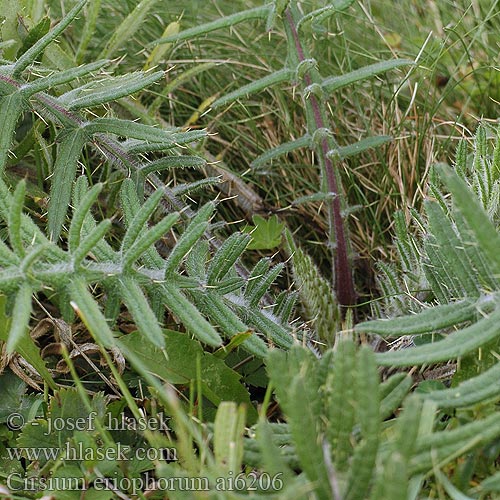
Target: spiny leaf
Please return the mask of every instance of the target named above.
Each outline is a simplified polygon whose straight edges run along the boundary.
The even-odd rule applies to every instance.
[[[34,81],[27,84],[23,85],[22,91],[27,97],[39,92],[70,82],[76,79],[89,74],[100,69],[109,62],[105,60],[101,60],[73,68],[60,72],[56,72],[50,76],[39,78]]]
[[[185,30],[177,34],[162,38],[156,41],[155,44],[168,43],[191,39],[197,36],[209,33],[216,30],[234,25],[251,19],[266,18],[268,12],[271,7],[267,5],[262,7],[258,7],[233,14],[209,23],[203,24],[199,26]]]
[[[156,190],[145,202],[136,213],[134,218],[130,221],[128,221],[128,227],[122,241],[121,250],[122,252],[126,252],[137,239],[142,232],[143,232],[147,222],[157,207],[163,195],[162,190]],[[122,194],[122,206],[128,203],[125,193],[124,185],[128,183],[132,184],[132,181],[127,180],[123,183],[121,192]],[[130,210],[131,207],[126,207],[125,210]]]
[[[470,191],[464,181],[454,172],[448,167],[441,165],[440,172],[444,181],[454,196],[454,204],[463,216],[467,223],[471,234],[488,260],[492,270],[496,277],[500,277],[500,254],[498,250],[500,247],[500,236],[493,224],[484,212],[478,201],[472,196]]]
[[[8,153],[12,140],[17,122],[25,106],[25,98],[21,92],[15,92],[0,98],[0,174],[2,174],[6,165],[8,157]]]
[[[132,94],[149,86],[160,80],[163,76],[163,72],[146,73],[140,72],[132,73],[115,77],[110,77],[86,84],[70,91],[60,96],[57,100],[66,105],[69,110],[75,110],[97,106],[107,103]]]
[[[403,350],[376,354],[376,359],[379,364],[386,366],[407,366],[440,362],[460,357],[478,348],[499,336],[500,334],[498,327],[500,320],[500,307],[489,316],[468,327],[448,335],[441,341]]]
[[[413,65],[415,63],[411,60],[401,59],[384,61],[369,65],[342,75],[328,78],[324,80],[321,85],[324,90],[330,93],[350,84],[362,80],[372,77],[390,70],[405,66]]]
[[[490,442],[500,436],[500,414],[497,411],[489,416],[461,426],[455,429],[439,432],[435,432],[418,438],[415,451],[410,461],[410,469],[413,474],[420,472],[427,472],[434,466],[438,467],[449,462],[454,458],[464,454],[468,451]]]
[[[160,348],[165,348],[165,343],[163,333],[157,320],[143,292],[135,280],[129,276],[123,276],[120,281],[120,286],[121,294],[126,305],[136,323],[139,330],[143,336],[149,340],[156,346]]]
[[[31,47],[15,62],[13,70],[13,77],[16,78],[31,64],[35,61],[38,56],[44,51],[44,49],[58,37],[76,17],[83,7],[87,2],[87,0],[80,0],[56,26],[40,39]]]
[[[179,266],[183,258],[188,254],[195,244],[201,237],[208,227],[208,222],[215,208],[214,203],[207,203],[198,211],[197,215],[193,218],[168,257],[165,266],[165,275],[168,275],[175,271]]]
[[[25,252],[22,242],[21,229],[23,206],[24,208],[24,203],[26,187],[26,183],[23,179],[17,185],[12,198],[12,204],[9,212],[8,225],[9,237],[12,248],[20,257],[24,256]]]
[[[243,86],[238,89],[223,96],[215,101],[212,105],[215,108],[231,103],[243,97],[247,97],[251,94],[261,91],[279,83],[289,81],[294,77],[294,73],[291,69],[284,68],[273,73],[267,76]]]
[[[495,365],[479,375],[460,383],[457,387],[453,387],[448,389],[438,390],[422,395],[425,399],[429,399],[435,402],[439,408],[458,408],[470,406],[495,398],[500,398],[500,385],[498,381],[500,377],[500,364],[498,361]]]
[[[32,307],[32,295],[33,291],[30,285],[26,282],[22,284],[17,293],[12,314],[11,327],[8,335],[7,346],[7,353],[10,354],[15,351],[23,336],[27,334],[27,329],[30,318]]]
[[[76,268],[81,265],[83,260],[96,246],[99,242],[109,231],[111,227],[112,223],[109,219],[107,219],[100,222],[93,231],[84,238],[80,243],[78,247],[74,252],[72,256],[73,263]]]
[[[201,314],[198,310],[183,294],[177,287],[165,281],[161,286],[160,291],[166,305],[198,339],[206,344],[216,347],[222,345],[222,340],[214,328]]]
[[[157,172],[174,168],[200,168],[205,166],[206,162],[203,158],[196,156],[188,156],[184,155],[182,156],[174,156],[166,157],[147,163],[140,167],[139,171],[145,176],[149,175],[150,173]]]
[[[167,216],[137,239],[125,253],[123,256],[122,261],[124,269],[130,269],[134,262],[151,249],[152,245],[162,237],[165,233],[171,229],[171,228],[179,218],[179,213],[175,212]]]
[[[459,324],[474,318],[477,312],[478,308],[477,302],[466,300],[429,308],[416,315],[403,316],[387,320],[378,320],[359,323],[355,327],[355,331],[375,333],[380,335],[392,337],[430,333]],[[485,298],[481,303],[483,305],[494,304],[491,296],[489,300]]]
[[[88,291],[86,283],[80,277],[76,277],[69,281],[68,289],[76,311],[97,343],[102,345],[107,348],[114,347],[114,338],[108,324],[91,293]]]
[[[232,268],[247,246],[250,238],[247,234],[236,233],[227,238],[226,240],[218,250],[209,265],[207,273],[207,285],[213,285],[225,277],[228,272]]]
[[[248,300],[251,307],[255,307],[261,299],[269,289],[272,284],[282,271],[284,267],[284,263],[279,263],[271,269],[254,284],[252,291],[248,296]]]
[[[52,180],[48,213],[48,232],[52,241],[57,241],[60,235],[65,219],[71,197],[71,191],[77,168],[77,164],[84,146],[88,138],[86,131],[80,128],[76,128],[63,134],[62,142],[59,146],[56,161],[54,165],[54,173]]]
[[[85,194],[79,205],[75,207],[69,231],[68,240],[70,251],[74,252],[80,244],[82,227],[85,219],[91,207],[96,200],[102,190],[103,184],[96,184],[87,192]]]
[[[394,139],[390,136],[381,135],[366,138],[359,141],[355,143],[345,146],[340,146],[334,150],[329,151],[328,154],[329,157],[338,157],[342,159],[357,155],[369,149],[375,148],[392,141]]]

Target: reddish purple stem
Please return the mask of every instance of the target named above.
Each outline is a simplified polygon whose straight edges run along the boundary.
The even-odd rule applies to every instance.
[[[325,172],[328,191],[335,194],[329,206],[332,219],[336,242],[336,249],[334,259],[335,289],[337,295],[337,299],[342,306],[349,306],[355,304],[356,297],[354,289],[351,267],[349,261],[345,227],[342,215],[342,209],[340,199],[341,195],[337,181],[332,160],[328,156],[329,147],[327,138],[321,139],[321,147],[325,168]],[[294,20],[290,9],[286,9],[285,13],[293,36],[295,45],[300,63],[305,60],[304,52],[300,42]],[[325,124],[321,112],[319,103],[317,97],[311,93],[309,97],[315,120],[315,124],[317,128],[325,128]],[[303,79],[308,87],[313,83],[310,75],[306,73]]]

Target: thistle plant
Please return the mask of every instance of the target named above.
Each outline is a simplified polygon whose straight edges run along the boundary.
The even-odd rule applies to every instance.
[[[303,14],[295,0],[274,2],[265,6],[243,11],[210,23],[186,30],[174,35],[160,39],[157,43],[170,43],[176,41],[191,40],[198,36],[253,19],[265,20],[267,32],[279,23],[283,28],[287,42],[287,56],[285,65],[282,69],[220,97],[212,104],[213,108],[221,107],[272,86],[285,83],[291,84],[301,93],[307,124],[307,133],[300,138],[268,151],[252,161],[252,166],[257,167],[269,162],[275,158],[299,148],[308,147],[314,152],[320,164],[322,177],[321,188],[317,194],[299,202],[322,199],[327,205],[330,225],[327,245],[331,247],[335,294],[340,306],[352,306],[356,302],[351,263],[352,251],[346,223],[347,204],[343,193],[339,170],[340,161],[346,157],[391,140],[386,136],[371,137],[349,146],[339,147],[333,134],[326,103],[329,94],[347,85],[411,63],[407,60],[394,60],[370,65],[342,75],[323,78],[317,68],[317,62],[310,54],[307,47],[307,36],[312,26],[317,27],[323,22],[350,6],[353,1],[334,1],[328,6]]]
[[[206,237],[210,235],[215,204],[211,202],[194,212],[180,197],[199,187],[187,185],[168,188],[154,173],[170,168],[205,165],[204,160],[196,156],[179,154],[179,148],[205,136],[205,131],[185,131],[161,128],[112,117],[91,117],[90,110],[142,90],[162,78],[163,72],[139,72],[116,77],[103,75],[81,85],[77,80],[90,77],[108,63],[99,61],[62,71],[38,72],[44,75],[33,79],[33,66],[49,44],[57,38],[87,3],[80,0],[59,24],[39,37],[17,60],[0,66],[0,121],[2,128],[0,144],[0,171],[4,176],[11,164],[28,151],[24,144],[13,146],[20,115],[30,110],[41,118],[55,137],[57,148],[50,184],[46,233],[24,212],[27,184],[19,181],[12,194],[6,181],[0,178],[0,218],[8,231],[8,241],[0,241],[1,292],[14,301],[10,331],[6,332],[7,351],[32,352],[31,361],[52,385],[51,379],[30,343],[27,328],[32,310],[32,295],[43,291],[51,298],[65,319],[70,320],[76,312],[94,335],[96,343],[106,349],[117,345],[113,329],[121,304],[125,304],[142,334],[157,348],[164,349],[163,321],[167,310],[193,335],[208,346],[219,347],[223,342],[216,325],[230,338],[242,334],[232,349],[243,343],[254,356],[266,357],[268,342],[288,349],[293,341],[289,319],[291,307],[262,310],[260,303],[283,266],[270,267],[267,261],[258,264],[248,283],[237,274],[238,262],[251,237],[237,233],[211,248]],[[103,183],[88,184],[91,171],[74,182],[78,163],[87,144],[111,166],[122,172],[120,198],[126,232],[117,249],[107,241],[113,222],[108,219],[97,221],[91,209],[107,186]],[[175,227],[178,231],[177,242],[161,255],[154,245]],[[88,290],[89,285],[104,290],[103,310]],[[74,87],[58,95],[51,95],[59,86],[69,84]],[[148,225],[160,208],[164,215],[157,224]],[[151,195],[144,202],[144,193],[148,188]],[[16,159],[8,156],[13,147]],[[164,156],[148,157],[153,152]]]

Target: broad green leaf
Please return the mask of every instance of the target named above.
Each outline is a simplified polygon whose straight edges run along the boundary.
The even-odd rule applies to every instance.
[[[267,219],[258,215],[253,215],[252,220],[255,226],[245,226],[242,230],[242,232],[249,233],[252,237],[252,239],[248,245],[248,249],[257,250],[265,250],[275,248],[281,244],[282,239],[282,235],[285,225],[284,223],[279,222],[278,216],[274,215]]]
[[[240,375],[227,366],[224,361],[203,350],[199,342],[190,338],[187,334],[164,329],[165,349],[162,351],[150,343],[144,341],[140,332],[134,332],[120,338],[118,343],[130,350],[143,361],[153,374],[165,381],[178,385],[189,385],[190,381],[196,380],[197,375],[196,370],[197,358],[201,358],[201,367],[203,376],[201,381],[203,393],[213,404],[218,405],[223,401],[232,401],[246,405],[248,416],[251,422],[255,421],[257,414],[251,403],[249,394],[240,381]],[[126,357],[127,351],[123,350]]]

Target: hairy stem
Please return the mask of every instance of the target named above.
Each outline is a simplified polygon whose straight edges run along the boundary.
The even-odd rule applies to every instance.
[[[335,289],[339,303],[343,306],[354,305],[356,298],[353,282],[351,266],[348,253],[348,242],[344,219],[342,215],[341,196],[341,190],[333,162],[328,155],[330,149],[327,137],[323,137],[320,142],[319,153],[322,159],[328,192],[335,194],[329,204],[330,230],[330,238],[331,242],[335,241],[335,246],[333,267],[335,279]],[[298,34],[294,18],[290,8],[286,8],[285,14],[291,36],[292,36],[297,58],[299,64],[307,60]],[[324,129],[326,120],[320,106],[317,96],[311,92],[307,98],[310,104],[316,129]],[[307,71],[303,78],[306,86],[310,86],[315,82]]]

